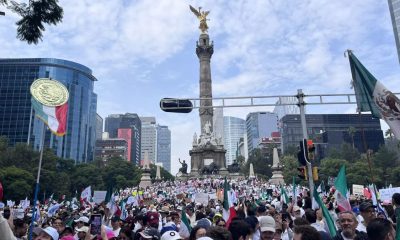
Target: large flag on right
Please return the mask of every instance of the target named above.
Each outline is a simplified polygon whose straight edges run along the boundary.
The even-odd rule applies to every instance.
[[[370,111],[375,117],[384,119],[391,129],[396,139],[400,140],[400,100],[370,73],[362,64],[350,50],[347,50],[352,74],[358,110],[362,112]]]

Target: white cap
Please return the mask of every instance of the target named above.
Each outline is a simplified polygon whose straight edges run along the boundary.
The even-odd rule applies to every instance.
[[[82,228],[76,228],[76,231],[79,232],[86,232],[84,233],[88,232],[89,228],[90,227],[84,226],[80,227]]]
[[[178,232],[174,231],[167,231],[162,235],[161,240],[174,240],[183,239],[179,234]]]
[[[80,222],[89,223],[89,218],[85,216],[82,216],[78,219],[73,221],[76,222]]]
[[[259,223],[261,232],[265,232],[268,231],[276,233],[275,232],[275,219],[270,216],[261,216],[259,219]]]
[[[51,236],[52,240],[57,240],[59,239],[59,235],[56,229],[52,227],[48,227],[43,229],[38,227],[36,228],[32,231],[36,233],[37,234],[41,234],[39,233],[44,232],[50,236]]]

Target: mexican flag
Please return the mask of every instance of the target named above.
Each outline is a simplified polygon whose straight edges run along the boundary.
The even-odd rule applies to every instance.
[[[386,121],[395,137],[400,141],[400,100],[368,71],[349,49],[348,52],[353,81],[352,79],[352,83],[354,87],[358,110],[361,112],[366,112],[370,111],[374,116],[374,117],[382,119]]]
[[[281,201],[283,201],[283,203],[288,204],[289,204],[289,198],[283,186],[281,186],[281,195],[280,193],[281,197]]]
[[[39,118],[45,122],[45,123],[54,134],[58,136],[62,136],[65,135],[66,131],[67,117],[68,107],[68,103],[66,103],[60,106],[54,107],[52,107],[46,106],[37,101],[32,97],[31,100],[32,106],[35,112],[35,115]]]
[[[181,220],[182,224],[180,225],[179,234],[181,237],[186,239],[189,238],[190,234],[190,233],[192,229],[186,214],[185,209],[186,208],[182,208],[181,215]]]
[[[314,187],[314,199],[321,209],[326,223],[331,237],[334,237],[336,234],[336,227],[331,215],[330,214],[324,203],[322,201],[316,189]]]
[[[346,178],[345,165],[343,165],[340,169],[337,177],[334,184],[336,190],[335,192],[335,196],[338,207],[340,211],[350,211],[352,210],[348,199],[347,198],[347,182]]]
[[[223,208],[223,217],[226,222],[226,228],[228,228],[233,218],[236,217],[236,211],[233,204],[232,194],[230,192],[230,187],[228,182],[227,181],[226,177],[225,176],[224,185],[224,189]]]

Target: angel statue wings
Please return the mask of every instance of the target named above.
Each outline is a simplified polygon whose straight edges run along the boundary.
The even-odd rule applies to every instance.
[[[190,4],[189,6],[191,11],[196,15],[200,22],[199,29],[200,29],[202,33],[207,33],[208,26],[207,23],[207,15],[211,12],[209,11],[201,11],[201,7],[198,8],[198,10],[193,7]]]

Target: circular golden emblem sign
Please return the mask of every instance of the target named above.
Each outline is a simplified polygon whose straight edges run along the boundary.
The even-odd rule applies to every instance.
[[[52,107],[64,105],[67,102],[69,97],[69,93],[66,87],[61,83],[55,80],[45,78],[41,78],[34,81],[30,87],[30,91],[32,95],[36,100],[44,105]]]

